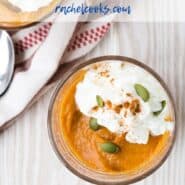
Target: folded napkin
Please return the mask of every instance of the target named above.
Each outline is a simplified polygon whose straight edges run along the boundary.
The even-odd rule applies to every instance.
[[[4,129],[28,107],[42,94],[43,94],[52,83],[53,82],[52,78],[57,72],[62,67],[64,63],[72,61],[85,55],[97,45],[109,30],[111,25],[110,22],[97,20],[93,22],[83,23],[78,23],[79,17],[78,15],[74,16],[73,22],[68,22],[64,21],[65,17],[61,15],[57,15],[48,22],[44,22],[30,28],[25,29],[12,34],[12,38],[15,46],[16,62],[15,73],[11,84],[8,90],[3,97],[0,98],[0,130]]]

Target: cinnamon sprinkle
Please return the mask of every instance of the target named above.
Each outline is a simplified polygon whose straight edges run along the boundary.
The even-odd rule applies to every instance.
[[[116,80],[113,78],[109,81],[112,83]]]
[[[95,64],[91,67],[95,70],[97,70],[99,68],[100,64]]]
[[[129,109],[130,103],[128,101],[126,102],[124,102],[123,107],[127,109],[128,107]]]
[[[132,94],[130,93],[125,94],[130,97],[132,97]]]
[[[109,71],[108,70],[100,72],[100,75],[104,77],[109,77],[110,75],[109,76]]]
[[[114,107],[114,111],[119,114],[121,110],[123,107],[123,105],[121,104],[119,105],[118,105]]]
[[[125,111],[124,116],[126,119],[127,115],[127,111]]]
[[[94,106],[92,109],[93,111],[97,112],[98,110],[98,106]]]
[[[132,101],[130,105],[130,110],[133,115],[137,115],[135,114],[141,112],[140,104],[138,99],[136,99]]]
[[[120,120],[119,123],[120,126],[123,126],[124,122],[123,124],[123,120]]]
[[[107,100],[105,103],[108,108],[111,109],[112,108],[112,104],[110,100]]]

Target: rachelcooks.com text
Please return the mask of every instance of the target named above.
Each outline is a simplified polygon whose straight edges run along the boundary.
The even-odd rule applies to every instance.
[[[130,5],[125,6],[123,5],[118,5],[111,7],[109,5],[100,3],[98,5],[90,6],[83,4],[79,5],[75,5],[74,3],[72,4],[67,6],[57,5],[55,9],[55,13],[61,13],[65,15],[72,14],[79,14],[83,15],[88,14],[99,14],[103,15],[114,14],[126,14],[130,15],[132,10]]]

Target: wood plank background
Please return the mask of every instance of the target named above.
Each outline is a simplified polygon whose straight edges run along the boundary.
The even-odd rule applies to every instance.
[[[135,184],[138,185],[185,185],[185,179],[185,98],[185,23],[115,23],[110,32],[97,48],[92,51],[84,60],[97,56],[112,54],[122,55],[134,58],[144,62],[153,68],[159,73],[168,85],[174,97],[177,109],[178,124],[178,131],[176,143],[170,156],[163,166],[152,175],[144,180]],[[49,142],[47,131],[47,113],[48,105],[52,90],[43,97],[11,127],[0,135],[0,185],[85,185],[89,184],[70,173],[60,162],[54,153]]]

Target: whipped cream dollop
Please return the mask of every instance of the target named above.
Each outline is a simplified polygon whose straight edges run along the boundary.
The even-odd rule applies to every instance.
[[[126,134],[125,138],[128,142],[142,144],[147,144],[150,136],[158,136],[163,134],[167,131],[172,131],[174,126],[170,112],[169,99],[165,91],[159,82],[148,72],[142,68],[133,64],[120,62],[121,61],[113,61],[109,62],[103,62],[92,65],[86,71],[83,81],[79,82],[76,88],[75,99],[78,107],[83,114],[89,117],[96,118],[99,125],[102,125],[112,132],[119,134]],[[135,88],[135,84],[140,84],[148,90],[150,97],[148,101],[146,102],[138,95]],[[97,96],[99,96],[103,102],[103,106],[98,106],[97,100]],[[162,110],[159,115],[154,115],[154,112]],[[166,101],[166,106],[162,108],[162,101]]]
[[[29,12],[36,11],[40,8],[48,5],[53,1],[51,0],[8,0],[12,5],[20,9],[22,10],[20,11]]]

